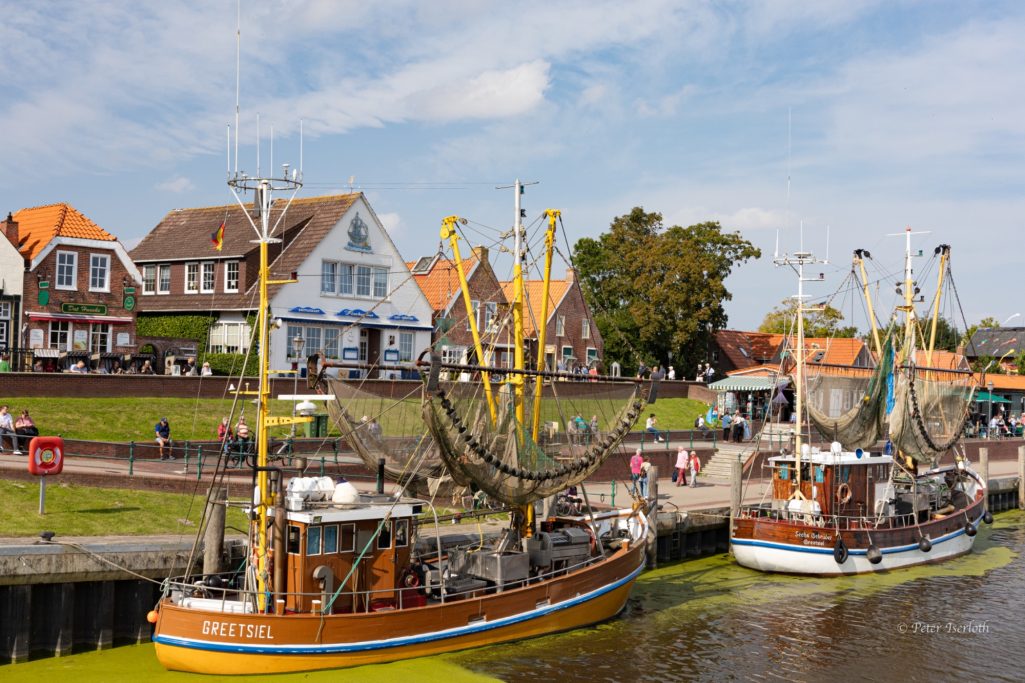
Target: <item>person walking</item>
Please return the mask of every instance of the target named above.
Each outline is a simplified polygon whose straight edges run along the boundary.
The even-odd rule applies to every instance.
[[[701,464],[696,451],[691,451],[690,454],[689,463],[690,481],[689,486],[692,488],[697,487],[697,477],[701,468]]]
[[[676,486],[678,487],[687,485],[686,474],[689,461],[688,453],[684,447],[680,446],[678,449],[675,465],[676,477]]]
[[[631,482],[631,490],[633,495],[637,495],[639,491],[639,482],[642,466],[644,461],[642,455],[641,450],[637,449],[630,460]]]
[[[155,439],[159,449],[160,460],[163,461],[167,460],[171,461],[175,460],[175,456],[171,453],[172,443],[170,435],[170,427],[166,417],[162,417],[159,422],[155,425]]]

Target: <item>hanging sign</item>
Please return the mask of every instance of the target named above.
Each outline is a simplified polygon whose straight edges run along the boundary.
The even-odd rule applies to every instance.
[[[44,306],[48,305],[50,296],[49,291],[49,282],[45,280],[41,280],[38,284],[38,303],[40,306]]]
[[[107,315],[107,306],[103,304],[89,304],[67,303],[61,303],[61,310],[63,313],[78,314],[103,315]]]

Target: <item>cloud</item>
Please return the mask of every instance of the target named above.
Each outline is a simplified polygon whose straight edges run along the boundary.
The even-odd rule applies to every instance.
[[[177,176],[173,178],[156,185],[156,189],[173,193],[180,193],[196,189],[193,183],[190,179],[183,176]]]

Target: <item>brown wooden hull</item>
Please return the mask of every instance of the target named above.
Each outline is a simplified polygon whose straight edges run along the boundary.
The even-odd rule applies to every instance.
[[[429,655],[572,629],[612,618],[622,609],[644,561],[644,542],[635,542],[598,564],[564,576],[499,593],[419,607],[368,613],[331,615],[295,614],[234,614],[179,607],[167,599],[161,603],[154,640],[158,659],[169,669],[216,674],[249,674],[309,670],[359,665]]]

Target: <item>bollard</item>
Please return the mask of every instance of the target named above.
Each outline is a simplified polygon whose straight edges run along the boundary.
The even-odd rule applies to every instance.
[[[202,447],[198,445],[197,450],[197,481],[201,480],[203,461]]]
[[[1025,510],[1025,446],[1018,446],[1018,497],[1019,509]]]
[[[338,455],[339,451],[338,444],[338,439],[333,439],[333,463],[336,468],[338,464]]]
[[[134,459],[135,442],[130,440],[129,445],[129,455],[128,459],[129,465],[128,472],[129,476],[132,476],[134,472]]]
[[[616,480],[613,480],[611,484],[611,501],[610,503],[613,508],[615,507],[616,487]]]
[[[981,447],[979,450],[979,472],[983,482],[988,492],[989,484],[989,468],[988,447]],[[987,504],[987,510],[988,508],[988,502]]]
[[[730,483],[731,487],[730,496],[730,518],[729,537],[732,538],[734,526],[734,521],[739,513],[742,500],[742,463],[739,456],[730,462]]]
[[[226,489],[222,487],[216,487],[210,493],[207,505],[207,525],[204,536],[203,557],[203,572],[206,575],[218,574],[223,570],[221,565],[225,530],[226,506]]]

